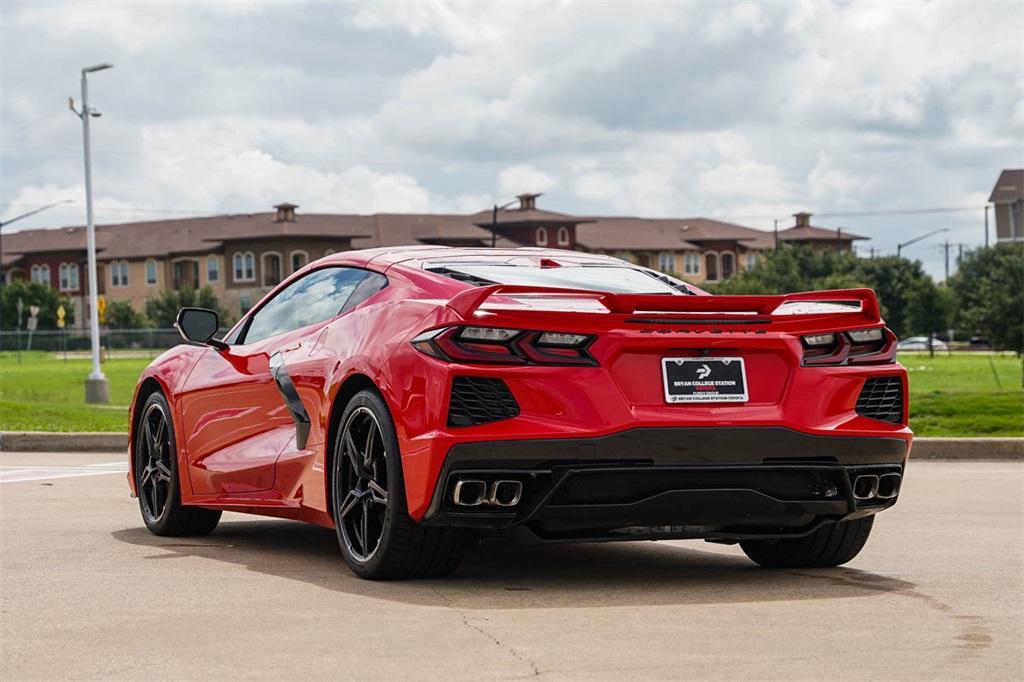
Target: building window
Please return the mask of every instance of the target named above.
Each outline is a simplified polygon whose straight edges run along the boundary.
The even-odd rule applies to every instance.
[[[291,272],[296,272],[307,264],[308,260],[308,254],[304,251],[301,250],[291,251],[290,259],[291,257]]]
[[[236,252],[233,257],[234,280],[240,282],[252,281],[255,279],[254,270],[254,256],[252,252]]]
[[[557,244],[560,246],[570,246],[570,238],[569,231],[567,227],[560,227],[557,232]]]
[[[173,288],[177,290],[184,288],[189,288],[195,290],[199,288],[200,284],[200,265],[198,259],[187,258],[173,262]]]
[[[684,274],[695,275],[700,273],[700,254],[695,252],[687,252],[684,256]]]
[[[714,282],[719,280],[719,257],[717,252],[708,252],[704,254],[705,268],[705,280]]]
[[[145,262],[146,284],[148,286],[154,286],[157,282],[157,263],[155,259],[149,259]]]
[[[262,255],[262,286],[269,287],[275,286],[281,282],[282,276],[282,266],[280,253],[272,252],[267,252]]]
[[[44,264],[42,265],[33,265],[30,270],[31,281],[35,283],[51,286],[50,273],[49,265]]]
[[[59,289],[62,291],[77,291],[79,288],[79,269],[77,264],[73,263],[62,263],[59,267]]]
[[[127,287],[129,283],[129,265],[127,261],[112,261],[110,265],[111,273],[111,285],[114,287]]]
[[[240,315],[245,315],[252,307],[251,298],[246,295],[242,295],[239,300],[240,310]]]
[[[546,227],[539,227],[536,231],[536,244],[539,246],[546,246],[548,243],[548,232]]]
[[[213,255],[209,255],[206,260],[207,270],[207,282],[214,282],[219,281],[219,260],[217,256]]]
[[[675,262],[674,254],[670,252],[660,252],[658,258],[658,268],[661,272],[668,273],[674,272],[675,268]]]
[[[744,260],[745,270],[751,270],[756,266],[758,262],[758,258],[756,254],[752,252],[747,252],[749,253],[745,254]]]
[[[736,271],[736,261],[735,254],[731,252],[723,252],[720,257],[721,279],[727,279],[733,276]]]

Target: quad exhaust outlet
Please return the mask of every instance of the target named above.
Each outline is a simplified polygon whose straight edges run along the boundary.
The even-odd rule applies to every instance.
[[[503,507],[512,507],[518,504],[522,497],[523,485],[521,481],[501,479],[490,482],[478,479],[460,479],[456,481],[452,495],[452,500],[456,506],[465,507],[476,507],[481,505]]]
[[[858,476],[854,479],[853,486],[854,498],[859,501],[865,501],[874,499],[887,500],[895,498],[899,493],[901,485],[901,475],[897,473],[886,473],[881,475],[867,474]]]

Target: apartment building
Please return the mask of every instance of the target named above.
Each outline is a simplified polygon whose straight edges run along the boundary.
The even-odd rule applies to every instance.
[[[96,226],[99,292],[107,301],[124,300],[141,310],[146,300],[166,289],[211,287],[223,306],[236,315],[244,312],[269,289],[307,263],[331,253],[356,248],[418,244],[461,246],[538,246],[603,253],[676,275],[696,284],[721,281],[755,265],[765,250],[776,247],[776,237],[770,232],[705,218],[657,219],[630,217],[576,216],[537,208],[538,194],[522,194],[516,207],[498,211],[486,210],[471,214],[387,214],[357,215],[300,213],[296,204],[280,203],[271,212],[150,221]],[[16,232],[4,236],[0,261],[4,278],[36,280],[71,296],[78,310],[86,312],[85,229],[81,226]],[[809,226],[810,213],[796,214],[797,224],[778,234],[786,243],[804,242],[847,249],[858,236]],[[82,313],[75,318],[80,325],[88,316]]]

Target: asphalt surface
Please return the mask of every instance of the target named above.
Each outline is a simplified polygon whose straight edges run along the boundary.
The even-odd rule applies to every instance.
[[[690,542],[524,547],[495,542],[483,544],[449,580],[373,584],[355,578],[342,562],[331,531],[289,522],[226,514],[217,531],[207,538],[158,538],[147,533],[111,454],[0,454],[0,678],[443,678],[447,679],[576,678],[1021,679],[1024,672],[1024,466],[1014,462],[912,463],[898,506],[880,516],[866,549],[845,568],[774,571],[755,568],[737,548]]]

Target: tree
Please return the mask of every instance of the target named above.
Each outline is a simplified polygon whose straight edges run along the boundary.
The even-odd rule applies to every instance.
[[[1013,350],[1020,354],[1024,348],[1024,243],[1003,243],[992,247],[975,249],[964,257],[956,274],[951,280],[951,286],[959,300],[958,325],[970,331],[987,337],[995,348],[1001,350]]]
[[[107,305],[105,314],[106,326],[111,329],[141,329],[149,326],[149,322],[143,314],[135,310],[131,304],[127,301],[110,301]]]
[[[17,302],[20,298],[23,302],[23,310],[20,328],[25,329],[29,306],[36,305],[40,307],[38,329],[57,329],[57,309],[63,304],[66,313],[65,322],[68,327],[74,323],[74,305],[68,297],[45,285],[26,281],[15,281],[0,287],[2,294],[2,329],[7,330],[17,329]]]
[[[869,287],[876,292],[885,322],[897,335],[905,335],[907,331],[908,294],[916,286],[935,286],[919,262],[896,257],[863,259],[849,252],[839,252],[828,249],[816,249],[802,245],[787,245],[782,248],[768,252],[758,267],[741,273],[722,284],[708,286],[714,293],[733,294],[777,294],[826,289]]]
[[[217,311],[222,324],[226,324],[230,321],[226,310],[220,307],[218,300],[210,287],[206,286],[198,290],[187,287],[177,290],[166,290],[156,297],[152,297],[145,302],[145,315],[156,327],[167,328],[172,326],[176,319],[179,311],[182,307],[195,307],[206,308]]]
[[[910,333],[928,336],[930,354],[934,357],[933,339],[936,333],[949,329],[952,323],[955,306],[955,296],[947,286],[937,286],[929,279],[921,279],[911,285],[907,295],[907,328]]]

